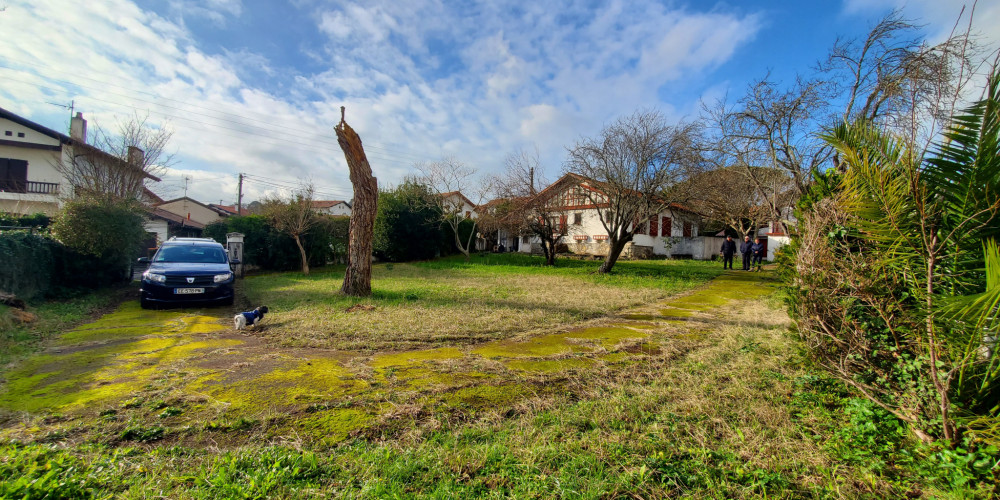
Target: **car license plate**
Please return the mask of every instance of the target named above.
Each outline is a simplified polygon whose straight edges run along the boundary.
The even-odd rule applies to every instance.
[[[177,288],[173,290],[175,294],[199,294],[204,293],[204,288]]]

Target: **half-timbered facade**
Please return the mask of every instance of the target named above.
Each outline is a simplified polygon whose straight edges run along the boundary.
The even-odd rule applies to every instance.
[[[559,242],[567,245],[569,250],[579,254],[606,255],[609,250],[609,235],[601,220],[599,210],[609,211],[609,199],[601,190],[598,182],[569,172],[539,194],[539,201],[546,204],[545,213],[550,214],[546,222],[552,226],[554,232],[562,235]],[[638,228],[631,243],[625,248],[624,255],[639,258],[646,258],[654,256],[689,255],[693,253],[685,249],[691,244],[690,240],[698,236],[699,217],[675,203],[660,212],[646,215],[633,223]],[[519,252],[532,252],[538,241],[534,236],[522,236]]]

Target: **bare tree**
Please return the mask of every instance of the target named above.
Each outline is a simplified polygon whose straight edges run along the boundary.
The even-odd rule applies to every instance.
[[[608,254],[599,269],[600,274],[610,272],[624,248],[642,224],[669,207],[672,203],[680,201],[671,190],[701,165],[696,145],[697,127],[693,124],[668,125],[663,115],[659,111],[641,110],[619,119],[604,128],[597,137],[580,139],[570,150],[565,168],[570,172],[582,175],[591,185],[579,191],[594,205],[603,208],[597,210],[600,221],[607,233],[610,247]]]
[[[174,163],[174,155],[166,150],[173,133],[165,126],[155,127],[148,122],[148,117],[135,114],[127,119],[118,121],[116,132],[109,132],[95,124],[92,144],[74,142],[71,157],[61,159],[54,167],[72,184],[76,194],[111,201],[134,201],[143,199],[143,189],[147,179],[159,181],[159,176]]]
[[[792,203],[794,198],[791,180],[787,174],[779,170],[761,167],[753,167],[754,180],[750,178],[742,167],[725,167],[698,173],[687,181],[688,202],[687,206],[706,219],[718,222],[732,229],[742,236],[748,235],[752,237],[761,225],[772,220],[774,206],[786,206]]]
[[[780,169],[790,176],[797,192],[801,195],[807,191],[812,171],[819,168],[832,157],[832,151],[816,134],[821,124],[827,121],[828,89],[823,82],[799,80],[790,88],[784,90],[766,77],[750,84],[746,94],[731,108],[722,101],[707,110],[709,119],[716,133],[713,150],[716,164],[740,167],[758,189],[763,190],[764,181],[754,174],[767,171],[754,169],[760,167]],[[782,206],[772,206],[773,217],[778,220]]]
[[[544,197],[540,197],[540,187],[548,184],[542,173],[537,151],[532,152],[522,149],[508,155],[505,159],[505,172],[494,180],[494,188],[502,203],[496,204],[494,217],[501,216],[500,222],[512,229],[516,228],[517,234],[522,233],[532,234],[539,239],[547,265],[554,265],[556,256],[556,247],[561,237],[567,233],[568,226],[565,214],[558,211]]]
[[[274,228],[280,232],[290,235],[294,240],[300,252],[302,273],[308,275],[309,271],[308,257],[302,241],[305,234],[315,225],[319,222],[319,218],[313,209],[313,186],[309,185],[297,192],[290,200],[286,201],[276,197],[266,198],[263,203],[262,212]]]
[[[446,158],[439,161],[428,163],[419,163],[414,166],[421,172],[420,182],[426,185],[434,195],[431,199],[440,211],[442,223],[452,231],[456,247],[468,260],[476,237],[477,221],[473,213],[483,201],[487,190],[481,186],[473,188],[473,179],[476,173],[474,169],[453,158]],[[472,225],[464,224],[469,230],[468,236],[463,240],[460,229],[467,220]],[[471,200],[467,195],[472,195],[476,201]]]
[[[971,12],[968,27],[963,31],[954,30],[947,40],[935,45],[928,45],[918,32],[921,27],[911,20],[904,18],[901,10],[894,10],[875,24],[863,39],[838,39],[819,68],[844,101],[842,121],[862,120],[878,123],[909,139],[910,144],[925,144],[942,129],[953,112],[963,87],[974,75],[974,60],[981,51],[971,36]]]
[[[344,280],[341,290],[345,294],[355,296],[371,296],[371,261],[374,224],[377,208],[378,192],[377,179],[373,176],[359,136],[344,120],[345,107],[341,106],[342,119],[335,129],[340,147],[344,153],[349,169],[354,195],[350,222],[347,261]]]

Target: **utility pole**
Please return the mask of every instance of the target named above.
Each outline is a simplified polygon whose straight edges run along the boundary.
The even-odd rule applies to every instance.
[[[237,215],[240,216],[242,215],[242,198],[243,194],[242,191],[244,177],[244,173],[240,173],[239,176],[238,200],[237,207]]]

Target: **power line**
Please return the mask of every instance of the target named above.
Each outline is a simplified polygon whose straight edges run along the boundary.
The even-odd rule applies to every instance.
[[[267,120],[253,118],[233,112],[199,105],[159,95],[151,92],[133,89],[105,81],[74,74],[74,78],[80,78],[99,83],[103,86],[113,86],[127,91],[151,96],[158,100],[166,100],[178,103],[191,108],[201,109],[240,118],[251,121],[263,123],[273,123],[273,116],[269,116]],[[266,127],[251,125],[241,122],[219,118],[215,116],[188,110],[174,106],[170,106],[159,102],[151,101],[127,95],[109,91],[105,88],[97,88],[84,85],[71,81],[54,78],[35,73],[34,76],[55,82],[59,82],[83,88],[100,91],[129,98],[135,100],[190,113],[263,129],[278,133],[288,134],[282,131]],[[412,153],[396,150],[371,142],[368,147],[388,153],[403,156],[409,156],[412,161],[424,161],[424,158]],[[283,129],[305,133],[315,133],[315,130],[307,130],[284,126]],[[32,66],[54,69],[47,65],[35,64],[22,61],[17,61],[21,64]],[[5,68],[12,71],[23,71],[17,68],[0,63],[0,68]],[[254,113],[262,116],[266,116],[259,113]],[[329,144],[336,144],[334,141]]]
[[[338,145],[337,149],[320,145],[272,137],[266,134],[213,124],[192,119],[185,116],[176,115],[152,109],[131,107],[117,102],[86,95],[77,97],[77,99],[89,99],[125,109],[140,110],[170,118],[182,120],[192,123],[207,126],[200,129],[205,130],[212,130],[220,134],[237,138],[244,138],[243,136],[225,132],[217,129],[224,129],[239,132],[245,135],[254,135],[266,140],[255,139],[256,142],[277,146],[284,146],[292,144],[319,152],[338,154],[342,153]],[[20,80],[8,79],[8,80],[38,88],[42,88],[67,94],[71,94],[68,90],[60,88],[34,84]],[[383,161],[407,165],[412,165],[404,160],[399,160],[382,156],[378,154],[373,153],[366,156]],[[315,141],[322,144],[324,141]]]

